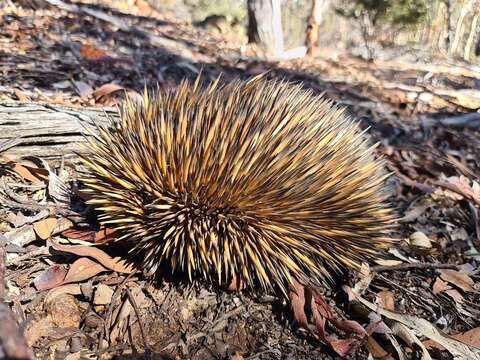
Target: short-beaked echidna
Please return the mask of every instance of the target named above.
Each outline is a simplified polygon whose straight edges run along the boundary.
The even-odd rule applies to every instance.
[[[257,77],[247,81],[236,80],[222,87],[217,81],[203,88],[198,78],[195,82],[184,81],[176,89],[146,94],[142,102],[127,101],[121,109],[121,120],[99,130],[89,141],[90,151],[83,159],[90,171],[84,181],[93,203],[101,213],[99,220],[118,234],[116,239],[125,243],[131,253],[142,258],[141,268],[154,274],[162,263],[186,273],[192,278],[195,274],[224,283],[239,277],[250,286],[259,285],[268,291],[279,287],[284,293],[293,277],[306,284],[328,284],[334,272],[376,259],[382,250],[392,244],[389,235],[394,217],[386,201],[385,180],[381,160],[376,160],[367,138],[342,110],[296,85]]]

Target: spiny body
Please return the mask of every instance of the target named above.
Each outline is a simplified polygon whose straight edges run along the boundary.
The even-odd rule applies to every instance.
[[[153,275],[162,264],[187,273],[191,279],[195,275],[225,283],[238,276],[252,287],[259,283],[266,290],[279,289],[285,293],[293,277],[305,284],[329,284],[333,273],[378,258],[380,251],[392,245],[389,236],[394,218],[393,213],[386,201],[385,178],[381,160],[376,160],[367,138],[350,119],[330,102],[314,96],[299,86],[258,77],[245,82],[238,80],[220,87],[217,80],[206,87],[200,87],[200,78],[194,83],[184,81],[176,89],[144,95],[143,104],[127,101],[121,110],[121,119],[89,138],[90,152],[82,158],[91,171],[83,180],[92,198],[90,202],[101,212],[100,219],[103,224],[116,230],[118,241],[123,241],[134,255],[140,255],[143,260],[139,266]]]

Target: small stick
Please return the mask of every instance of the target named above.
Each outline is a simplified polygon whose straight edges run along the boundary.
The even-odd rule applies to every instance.
[[[453,269],[458,270],[460,266],[453,264],[447,264],[443,263],[439,264],[429,263],[407,263],[405,264],[401,264],[397,265],[387,266],[380,265],[371,267],[370,270],[373,272],[395,271],[399,270],[422,269]]]
[[[130,291],[128,287],[125,288],[125,289],[128,296],[129,300],[132,305],[138,321],[144,346],[145,352],[145,359],[150,360],[151,358],[151,353],[147,340],[143,324],[141,319],[139,310],[135,300]]]
[[[0,351],[7,359],[22,360],[33,360],[34,356],[32,351],[29,347],[23,333],[19,329],[16,321],[9,306],[4,301],[6,289],[4,280],[6,269],[5,263],[6,257],[6,252],[3,246],[0,246],[0,325]]]

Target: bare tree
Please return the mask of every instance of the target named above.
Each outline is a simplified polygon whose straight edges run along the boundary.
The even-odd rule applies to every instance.
[[[281,0],[247,0],[248,20],[248,39],[249,43],[256,43],[265,51],[266,55],[276,57],[281,56],[284,52],[284,46],[281,16]]]
[[[445,2],[447,9],[447,20],[446,18],[447,25],[447,29],[445,41],[446,45],[447,52],[449,51],[453,37],[453,0],[446,0]]]
[[[306,38],[307,55],[313,55],[316,45],[317,47],[319,26],[320,26],[323,16],[325,12],[328,8],[330,4],[330,0],[312,0],[312,4],[309,18],[308,19]]]
[[[476,12],[472,19],[469,33],[464,49],[464,59],[469,60],[471,60],[473,53],[472,49],[474,45],[475,39],[477,38],[478,34],[478,21],[480,16],[480,12]]]
[[[469,0],[468,2],[463,4],[460,8],[460,12],[457,20],[454,33],[454,37],[451,44],[450,51],[451,54],[455,54],[459,52],[458,51],[462,39],[464,34],[464,23],[467,16],[474,7],[476,0]]]

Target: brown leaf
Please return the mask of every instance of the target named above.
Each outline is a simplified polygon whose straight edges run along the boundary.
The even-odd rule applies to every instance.
[[[445,181],[438,181],[434,183],[439,186],[440,186],[456,193],[466,198],[474,201],[478,205],[480,205],[480,196],[479,192],[470,185],[470,181],[464,175],[459,177],[450,177]]]
[[[64,279],[63,284],[80,282],[90,278],[102,272],[107,271],[107,269],[98,263],[85,257],[76,260],[70,267],[67,274]]]
[[[349,354],[359,346],[359,344],[358,340],[354,339],[340,339],[338,340],[332,340],[328,343],[336,353],[343,357],[347,356]]]
[[[371,355],[376,359],[389,359],[387,360],[393,359],[389,354],[388,352],[384,350],[378,342],[371,336],[370,335],[367,339],[366,346]]]
[[[238,276],[233,276],[230,283],[228,285],[227,290],[230,291],[238,291],[246,288],[246,282],[244,278],[240,275],[236,275]]]
[[[356,321],[340,319],[320,294],[314,288],[306,287],[293,278],[289,288],[289,296],[293,312],[294,318],[298,323],[300,327],[304,328],[323,342],[327,344],[336,352],[341,356],[345,356],[361,345],[362,341],[369,335],[363,327]],[[336,336],[328,334],[325,326],[327,321],[331,322],[337,328],[349,334],[354,334],[356,335],[346,339],[338,339]],[[306,305],[311,310],[315,324],[314,328],[308,324],[308,320],[305,311]],[[378,325],[382,321],[378,321],[369,325],[369,332],[373,333]]]
[[[13,90],[19,101],[23,102],[27,102],[31,101],[29,97],[20,90],[19,89],[15,89]]]
[[[433,294],[437,294],[444,291],[452,289],[450,286],[439,277],[438,276],[432,287],[432,290]]]
[[[42,180],[37,177],[33,175],[29,168],[21,164],[17,163],[11,169],[23,178],[33,183],[33,184],[37,184],[42,183]]]
[[[92,230],[87,230],[69,229],[61,233],[65,238],[80,240],[95,243],[102,243],[108,241],[113,237],[110,235],[114,234],[114,230],[110,228],[103,227],[102,229],[96,232]]]
[[[92,95],[97,100],[112,94],[119,91],[124,90],[124,88],[123,87],[113,83],[108,83],[103,85],[96,89],[95,90]]]
[[[456,303],[462,303],[464,302],[464,298],[463,297],[460,293],[460,292],[455,289],[445,290],[445,294],[449,295]]]
[[[289,292],[289,296],[294,318],[301,327],[308,329],[308,321],[306,316],[304,306],[305,308],[305,291],[303,285],[302,285],[294,279],[292,277],[292,283],[291,281]]]
[[[111,228],[103,227],[101,229],[94,234],[94,239],[95,243],[103,243],[111,239],[115,231]]]
[[[410,243],[412,246],[424,249],[428,249],[432,248],[432,243],[431,239],[422,232],[420,231],[416,231],[410,235]]]
[[[119,258],[120,257],[113,258],[109,255],[100,249],[93,246],[77,245],[65,245],[57,243],[51,240],[52,247],[57,250],[75,254],[75,255],[84,256],[92,258],[96,260],[105,267],[110,270],[122,273],[133,273],[133,267],[130,265],[126,265],[125,261]]]
[[[380,306],[386,309],[394,311],[395,309],[394,300],[394,296],[392,292],[387,290],[383,290],[377,294],[377,297],[379,305]]]
[[[105,51],[94,46],[89,44],[82,44],[80,48],[80,55],[84,58],[90,60],[97,60],[102,58],[108,56],[106,52]]]
[[[478,348],[480,348],[480,326],[470,330],[463,333],[456,334],[454,335],[450,335],[451,337],[468,345]],[[427,340],[422,343],[429,349],[434,348],[444,352],[445,348],[435,341],[431,340]]]
[[[477,327],[466,332],[451,336],[458,340],[464,343],[477,348],[480,348],[480,327]]]
[[[55,218],[47,218],[33,224],[33,229],[34,227],[35,232],[40,238],[44,240],[48,239],[51,235],[57,224],[57,219]]]
[[[67,274],[67,270],[61,265],[56,264],[50,267],[41,273],[35,278],[33,282],[37,290],[41,291],[51,289],[56,287],[62,284],[66,274]]]
[[[242,360],[245,358],[238,352],[236,352],[231,358],[231,360]]]
[[[442,279],[459,288],[466,292],[473,292],[475,291],[473,287],[474,281],[465,273],[455,270],[445,269],[440,270],[440,275]]]

